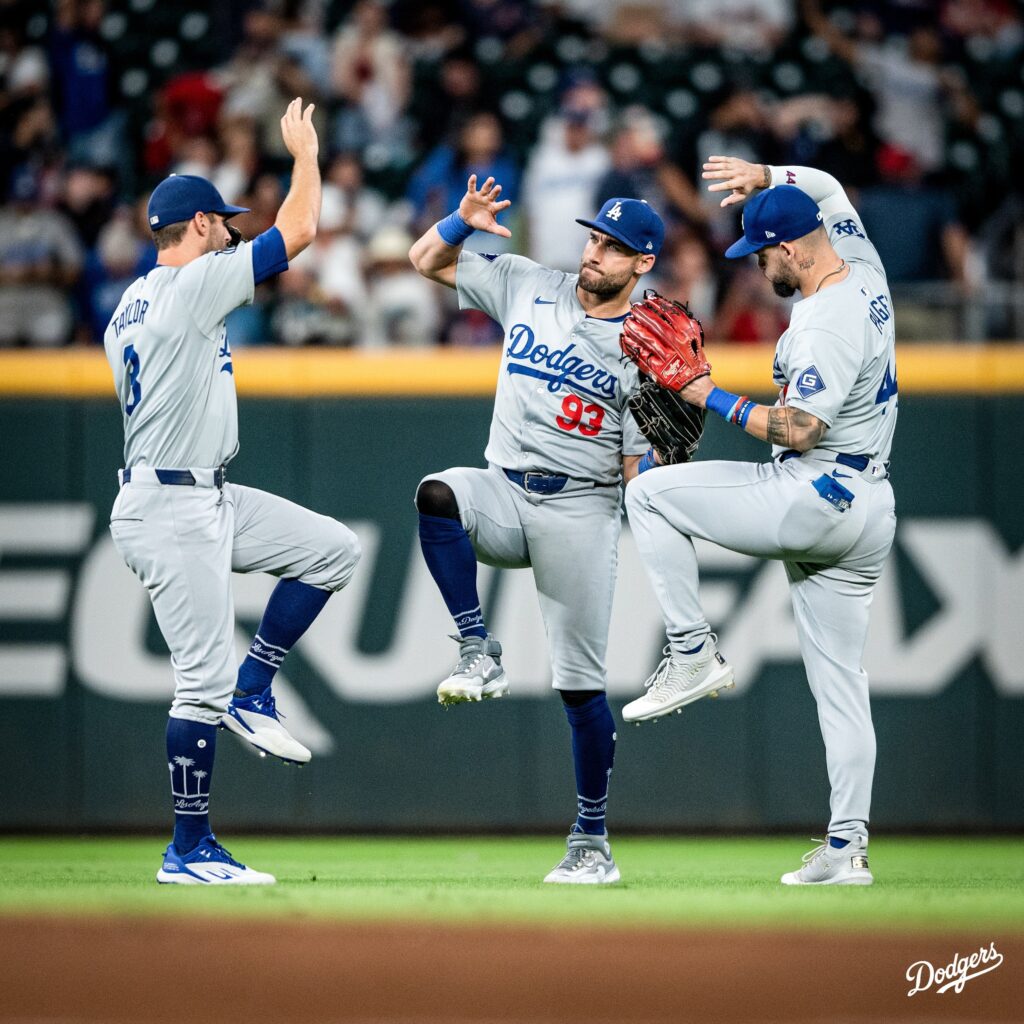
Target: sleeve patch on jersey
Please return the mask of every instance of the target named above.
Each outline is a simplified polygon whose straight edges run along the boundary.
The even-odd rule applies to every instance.
[[[825,390],[826,386],[815,366],[812,365],[799,374],[796,381],[796,388],[801,397],[806,399]]]
[[[856,221],[852,218],[836,223],[833,227],[833,234],[840,237],[849,236],[853,236],[863,239],[866,237],[859,227]]]

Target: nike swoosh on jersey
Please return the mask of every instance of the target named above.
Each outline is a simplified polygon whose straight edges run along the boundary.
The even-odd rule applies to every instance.
[[[831,475],[836,479],[843,478],[852,478],[851,474],[840,473],[838,470],[833,470]]]
[[[536,305],[547,304],[556,304],[557,300],[544,300],[540,297],[536,297],[534,301]]]

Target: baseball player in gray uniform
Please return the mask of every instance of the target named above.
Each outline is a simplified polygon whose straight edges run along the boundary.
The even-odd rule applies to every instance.
[[[159,882],[186,884],[270,884],[275,877],[240,865],[215,839],[209,822],[209,798],[218,726],[231,730],[262,753],[301,765],[311,753],[286,731],[277,712],[271,686],[278,665],[332,595],[350,580],[360,554],[356,536],[340,523],[262,491],[225,482],[225,467],[238,450],[236,389],[224,317],[233,309],[252,301],[255,285],[278,273],[315,238],[322,189],[311,110],[296,99],[281,120],[284,143],[295,160],[290,189],[273,226],[250,242],[243,241],[228,219],[247,210],[225,203],[212,183],[194,176],[170,176],[153,191],[147,212],[158,251],[158,266],[127,288],[106,330],[104,343],[122,409],[125,440],[121,486],[111,514],[110,528],[117,550],[148,591],[160,629],[170,650],[176,688],[167,726],[167,755],[175,818],[174,835],[157,876]],[[231,572],[267,572],[280,578],[243,665],[234,663]]]
[[[618,337],[636,281],[653,267],[665,233],[660,217],[644,202],[625,198],[608,199],[595,219],[577,221],[590,228],[578,275],[552,270],[517,255],[484,255],[461,248],[474,228],[509,237],[495,216],[510,204],[499,199],[501,187],[489,178],[478,191],[474,175],[457,211],[431,228],[414,245],[409,256],[420,274],[457,290],[460,307],[481,309],[501,324],[505,337],[484,468],[454,468],[425,477],[416,493],[422,553],[458,628],[459,658],[453,672],[437,687],[439,702],[449,704],[504,696],[508,689],[500,642],[488,632],[476,587],[476,562],[509,568],[532,567],[549,643],[554,688],[560,692],[571,728],[577,791],[577,811],[564,858],[544,879],[554,883],[610,883],[620,878],[608,844],[605,817],[616,730],[606,697],[605,654],[617,564],[621,480],[632,476],[648,446],[625,402],[636,372],[621,356]]]
[[[776,350],[772,379],[781,390],[775,406],[763,406],[719,388],[705,375],[683,387],[681,397],[720,415],[773,446],[773,461],[763,464],[712,461],[651,469],[628,484],[626,501],[631,527],[667,623],[669,646],[644,695],[624,708],[624,720],[639,722],[663,716],[732,682],[732,670],[719,651],[699,603],[695,536],[751,556],[782,560],[787,573],[801,651],[824,739],[831,790],[831,819],[826,839],[804,858],[804,866],[781,877],[784,884],[872,884],[867,855],[869,810],[875,755],[867,679],[862,664],[872,594],[895,535],[894,497],[887,470],[897,413],[893,309],[882,264],[844,190],[831,175],[804,167],[766,167],[727,157],[711,157],[704,170],[712,191],[728,191],[724,206],[752,197],[744,208],[744,235],[725,254],[733,259],[753,254],[778,295],[802,294]]]

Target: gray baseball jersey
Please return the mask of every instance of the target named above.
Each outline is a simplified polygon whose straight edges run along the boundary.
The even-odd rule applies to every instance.
[[[555,472],[607,486],[621,480],[621,455],[640,455],[649,447],[625,402],[636,371],[622,355],[619,345],[622,318],[607,320],[588,317],[576,294],[577,276],[546,268],[520,256],[506,254],[495,256],[463,251],[458,258],[456,281],[460,307],[481,309],[503,326],[505,338],[486,457],[490,463],[512,470]]]
[[[238,451],[237,400],[225,318],[232,309],[252,301],[256,281],[282,270],[283,243],[275,229],[251,242],[242,242],[235,248],[209,253],[181,267],[159,266],[134,282],[125,292],[105,332],[104,345],[122,407],[125,437],[124,466],[215,468],[229,461]]]
[[[827,451],[865,456],[884,463],[889,459],[897,416],[897,388],[893,307],[883,266],[858,217],[849,210],[830,218],[826,225],[834,249],[851,268],[846,279],[794,304],[789,328],[778,341],[772,377],[782,391],[778,404],[799,408],[819,418],[830,427],[818,447]],[[772,453],[777,456],[783,449],[777,446]]]

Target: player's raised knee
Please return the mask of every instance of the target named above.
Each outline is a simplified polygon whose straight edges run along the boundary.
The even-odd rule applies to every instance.
[[[429,477],[423,479],[418,486],[415,499],[416,508],[420,514],[442,518],[458,519],[460,514],[456,497],[450,486],[442,480]]]
[[[322,582],[312,583],[312,585],[335,591],[343,589],[350,581],[362,554],[361,544],[356,534],[342,523],[335,521],[331,546],[328,551],[327,563],[324,570]]]

